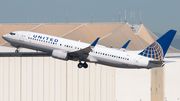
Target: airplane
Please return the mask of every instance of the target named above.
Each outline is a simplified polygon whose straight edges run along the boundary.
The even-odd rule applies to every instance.
[[[6,40],[8,42],[13,46],[17,48],[14,52],[18,53],[18,48],[21,47],[32,49],[48,53],[49,54],[54,58],[63,60],[68,61],[68,60],[79,61],[78,65],[78,69],[83,67],[87,69],[88,65],[86,62],[90,62],[92,63],[105,65],[119,68],[123,68],[136,69],[144,68],[149,69],[157,67],[162,67],[165,65],[164,60],[163,60],[170,45],[177,31],[171,29],[161,37],[154,42],[153,43],[143,50],[137,51],[121,51],[117,49],[109,48],[104,46],[98,45],[97,44],[100,37],[99,37],[91,44],[86,43],[58,37],[48,35],[40,33],[25,31],[14,31],[8,34],[3,35],[2,38]],[[81,62],[84,61],[84,63]]]

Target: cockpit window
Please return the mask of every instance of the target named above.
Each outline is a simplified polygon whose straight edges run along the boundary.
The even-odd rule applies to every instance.
[[[15,35],[15,33],[11,32],[10,35]]]

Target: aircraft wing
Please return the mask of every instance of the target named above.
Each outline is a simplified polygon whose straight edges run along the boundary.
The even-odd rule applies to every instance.
[[[89,52],[92,50],[90,46],[88,47],[87,47],[83,49],[77,51],[71,52],[69,52],[69,55],[74,56],[79,56],[79,54],[84,54],[89,55]]]
[[[82,60],[86,60],[89,55],[89,52],[92,51],[92,50],[96,45],[99,39],[98,37],[91,45],[83,49],[77,51],[69,52],[69,55],[72,56],[77,57],[81,57]],[[91,60],[90,58],[89,60]]]

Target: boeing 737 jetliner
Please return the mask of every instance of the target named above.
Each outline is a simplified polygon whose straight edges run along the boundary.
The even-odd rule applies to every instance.
[[[22,47],[36,50],[46,52],[52,55],[52,57],[63,60],[70,60],[79,61],[78,67],[81,68],[83,67],[87,69],[88,65],[86,62],[96,63],[115,67],[124,68],[147,68],[149,69],[155,67],[162,67],[164,66],[164,62],[163,60],[168,49],[177,31],[173,30],[169,30],[169,31],[149,46],[143,50],[139,51],[122,51],[119,49],[114,49],[99,45],[96,45],[99,39],[98,37],[92,44],[90,44],[78,41],[71,40],[63,38],[52,36],[34,32],[24,31],[15,31],[8,34],[1,36],[13,46],[18,47],[16,48]],[[126,49],[127,45],[125,45]],[[18,52],[18,50],[15,51]]]

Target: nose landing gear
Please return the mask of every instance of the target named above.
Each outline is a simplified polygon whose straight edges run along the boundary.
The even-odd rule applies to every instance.
[[[79,62],[78,67],[79,68],[83,68],[81,67],[87,68],[88,66],[89,65],[85,62],[83,63]]]

